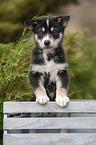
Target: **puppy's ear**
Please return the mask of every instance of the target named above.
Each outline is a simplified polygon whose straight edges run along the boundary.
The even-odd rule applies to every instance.
[[[34,31],[34,29],[37,25],[39,22],[37,19],[32,20],[31,18],[30,20],[28,20],[24,21],[25,28],[26,27],[30,28],[28,29]]]
[[[70,16],[58,16],[60,17],[55,17],[55,20],[64,27],[66,27],[68,24],[69,19],[70,21]]]

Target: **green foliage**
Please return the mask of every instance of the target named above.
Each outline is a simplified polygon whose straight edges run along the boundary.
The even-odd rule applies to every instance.
[[[21,38],[20,39],[17,43],[18,44],[10,43],[7,45],[1,44],[0,47],[1,55],[0,65],[1,63],[0,70],[1,68],[0,78],[0,82],[1,86],[0,91],[0,96],[5,100],[10,100],[15,99],[24,100],[24,96],[27,96],[25,97],[32,95],[31,89],[30,89],[27,76],[30,59],[29,55],[31,51],[30,52],[30,48],[34,45],[33,44],[30,40],[31,39],[27,39],[25,34],[26,28],[23,33]],[[2,52],[3,50],[3,54]],[[31,95],[30,93],[31,91]]]
[[[74,34],[70,33],[66,35],[65,34],[65,39],[64,43],[67,59],[67,60],[69,64],[70,82],[69,97],[71,94],[71,98],[76,99],[96,99],[95,91],[96,89],[96,84],[95,86],[96,78],[96,69],[95,65],[96,59],[96,47],[92,39],[88,39],[86,33],[84,32],[83,34],[75,33]]]
[[[3,42],[1,43],[6,42],[10,42],[11,41],[16,42],[20,37],[22,33],[24,26],[22,23],[17,23],[13,24],[12,22],[0,22],[0,42]]]
[[[46,0],[28,0],[2,0],[4,1],[0,2],[0,42],[11,42],[9,41],[16,42],[20,37],[20,36],[22,33],[24,26],[23,24],[25,20],[30,19],[36,15],[46,15],[46,13],[49,13],[53,11],[53,12],[58,10],[56,9],[62,5],[68,4],[69,2],[74,3],[78,2],[77,1],[77,0]]]
[[[1,70],[0,77],[0,85],[1,83],[0,90],[0,96],[5,100],[15,100],[13,99],[25,100],[29,99],[32,94],[30,86],[28,82],[28,78],[27,75],[30,62],[30,57],[31,47],[35,44],[32,40],[28,38],[29,33],[28,35],[27,29],[24,29],[24,31],[21,38],[20,39],[17,43],[0,44],[0,58],[1,56],[0,63],[0,72]],[[69,96],[71,96],[71,98],[75,98],[79,99],[83,98],[88,99],[95,99],[95,93],[96,85],[95,87],[96,76],[95,69],[96,69],[95,65],[96,59],[96,47],[94,44],[93,40],[87,38],[87,37],[84,33],[82,34],[77,33],[71,34],[73,33],[69,33],[65,35],[65,39],[63,43],[65,51],[66,51],[67,62],[69,63],[70,83]]]
[[[28,71],[30,62],[30,58],[31,48],[32,47],[34,46],[34,42],[25,28],[21,38],[20,39],[17,43],[0,44],[0,96],[1,97],[0,102],[1,106],[4,101],[16,100],[23,101],[28,101],[33,94],[33,93],[29,84],[28,79]],[[69,93],[69,97],[72,99],[96,99],[95,93],[96,87],[95,83],[96,81],[96,69],[95,65],[96,61],[96,47],[94,44],[93,40],[87,38],[86,33],[69,33],[65,35],[65,39],[63,43],[66,54],[67,61],[69,65],[70,82]],[[1,112],[0,113],[0,121],[1,119],[0,125],[0,129],[2,129],[2,110],[3,106],[2,108],[0,108]]]

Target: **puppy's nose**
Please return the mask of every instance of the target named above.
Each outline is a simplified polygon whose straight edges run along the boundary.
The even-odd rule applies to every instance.
[[[45,46],[49,46],[50,45],[50,41],[49,40],[45,40],[44,42]]]

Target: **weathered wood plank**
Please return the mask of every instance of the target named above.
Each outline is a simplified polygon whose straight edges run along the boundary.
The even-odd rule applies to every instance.
[[[84,112],[89,113],[96,113],[96,100],[73,100],[71,101],[70,101],[68,105],[66,107],[62,108],[61,108],[54,102],[49,102],[45,105],[41,105],[35,102],[4,102],[4,103],[3,107],[4,106],[3,112],[6,113],[31,113],[34,112],[32,113],[36,112],[34,113],[39,112],[37,113],[44,112],[63,112],[67,113],[65,112],[69,113],[68,112],[72,113],[77,112],[86,113]]]
[[[81,133],[83,134],[78,134],[80,133],[76,134],[72,133],[73,134],[65,134],[67,133],[63,134],[64,133],[60,134],[57,133],[55,134],[50,133],[52,134],[46,133],[48,134],[8,134],[4,135],[4,145],[96,145],[96,134],[92,133],[94,134],[88,134],[90,133],[85,134]]]
[[[96,129],[96,117],[58,117],[54,118],[5,118],[4,121],[4,129]]]

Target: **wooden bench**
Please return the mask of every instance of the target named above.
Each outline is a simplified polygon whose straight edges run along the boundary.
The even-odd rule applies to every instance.
[[[57,106],[55,102],[50,102],[45,105],[41,105],[34,102],[4,102],[3,108],[4,116],[4,123],[3,121],[4,127],[4,131],[3,140],[4,138],[3,144],[6,145],[96,145],[96,100],[71,100],[69,104],[64,108],[59,108],[61,107]],[[67,113],[67,117],[42,117],[42,113],[53,113],[58,114],[62,113],[66,114],[63,116],[66,116]],[[50,133],[51,128],[52,129],[54,130],[59,129],[67,129],[67,133],[61,133],[62,131],[59,133]],[[28,129],[29,131],[31,129],[43,130],[41,132],[41,133],[28,133]],[[29,113],[37,115],[37,116],[31,117],[32,118],[23,116],[25,113],[29,114]],[[38,117],[38,113],[41,113],[41,118],[40,116]],[[24,133],[24,130],[27,130],[27,132]],[[45,129],[45,132],[42,133]],[[49,130],[49,132],[46,131],[47,130]]]

